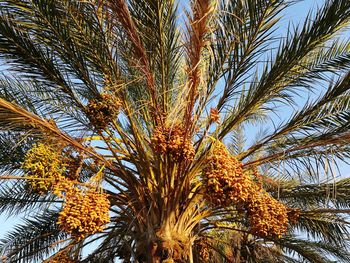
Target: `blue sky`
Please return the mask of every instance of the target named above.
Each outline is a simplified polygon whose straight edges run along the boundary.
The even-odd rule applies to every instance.
[[[301,21],[306,17],[307,13],[311,10],[315,10],[317,6],[321,6],[324,0],[306,0],[294,5],[283,13],[283,17],[278,32],[285,33],[287,29],[289,21],[295,24],[299,23]],[[4,235],[14,224],[19,222],[19,219],[15,217],[10,217],[8,220],[6,215],[0,215],[0,237],[1,239]],[[341,171],[343,175],[350,176],[350,170],[348,166],[341,166]]]

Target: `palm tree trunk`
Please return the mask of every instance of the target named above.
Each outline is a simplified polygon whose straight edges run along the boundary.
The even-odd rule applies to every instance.
[[[152,263],[171,263],[175,262],[184,263],[193,263],[192,250],[191,245],[187,242],[183,240],[190,240],[186,238],[181,239],[179,234],[174,234],[171,232],[158,231],[157,234],[150,237],[146,248],[143,249],[145,251],[137,251],[137,255],[143,255],[139,259],[139,263],[143,262]],[[142,245],[139,249],[142,250]]]

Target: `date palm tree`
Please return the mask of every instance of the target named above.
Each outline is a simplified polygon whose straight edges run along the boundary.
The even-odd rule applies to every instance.
[[[288,0],[193,0],[187,3],[171,0],[0,0],[0,58],[2,72],[0,82],[0,212],[15,216],[24,216],[23,220],[0,241],[0,251],[3,262],[197,262],[332,262],[350,262],[348,249],[350,200],[350,179],[344,174],[337,178],[339,164],[349,161],[350,145],[350,43],[340,36],[350,23],[350,0],[328,0],[296,26],[291,24],[285,33],[279,26],[285,23],[283,16],[296,1]]]

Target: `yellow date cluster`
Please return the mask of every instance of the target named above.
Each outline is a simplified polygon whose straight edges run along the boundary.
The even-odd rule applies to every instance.
[[[60,252],[56,254],[43,262],[44,263],[77,263],[78,261],[73,259],[66,253],[60,253]]]
[[[209,262],[210,260],[210,253],[209,248],[207,244],[201,240],[202,241],[197,242],[196,247],[197,248],[200,259],[204,262]]]
[[[109,211],[110,203],[106,194],[96,190],[97,186],[79,183],[75,178],[79,171],[79,167],[73,167],[75,163],[71,164],[62,153],[62,149],[56,149],[52,143],[43,141],[34,145],[26,154],[24,162],[22,164],[22,168],[26,173],[27,184],[30,190],[42,194],[47,194],[50,190],[51,193],[64,200],[63,206],[57,222],[62,231],[72,235],[72,237],[79,240],[89,235],[102,231],[104,225],[110,221]],[[75,176],[67,177],[66,176],[68,170],[68,176],[70,172],[74,172]],[[71,262],[62,260],[56,262]]]
[[[116,118],[119,113],[121,106],[121,102],[119,98],[112,94],[103,93],[100,98],[92,99],[88,102],[85,110],[88,117],[91,123],[99,130],[104,129]]]
[[[28,187],[33,191],[42,194],[47,193],[54,186],[56,182],[62,179],[62,175],[65,170],[65,166],[62,162],[61,157],[61,153],[51,145],[46,143],[36,143],[26,154],[25,159],[22,164],[22,168],[26,173],[27,176],[32,178],[27,180]]]
[[[287,232],[288,222],[288,217],[287,210],[286,206],[275,199],[262,189],[256,188],[251,194],[249,199],[246,205],[247,209],[247,214],[251,230],[255,234],[262,237],[274,236],[275,237],[280,237]]]
[[[254,234],[261,237],[280,237],[287,232],[288,224],[295,223],[298,219],[299,215],[297,210],[286,209],[286,206],[275,199],[258,184],[253,181],[249,171],[244,171],[240,162],[229,153],[225,146],[221,143],[215,144],[211,155],[207,158],[204,173],[205,197],[209,202],[215,205],[221,205],[226,206],[235,205],[246,212],[250,230]],[[257,170],[255,169],[252,174],[257,177]]]
[[[71,189],[67,190],[64,204],[62,210],[59,214],[59,217],[57,223],[60,226],[61,230],[72,235],[75,239],[80,240],[85,237],[103,231],[104,225],[110,222],[109,210],[110,204],[107,194],[98,192],[92,189],[82,190],[72,187]]]
[[[206,191],[206,198],[212,203],[216,205],[222,205],[227,206],[234,203],[247,201],[250,194],[250,190],[252,182],[249,176],[243,172],[242,164],[236,160],[233,156],[231,156],[223,144],[216,144],[214,152],[206,159],[206,166],[204,170],[204,176]]]
[[[162,127],[163,126],[158,126],[155,130],[151,139],[151,145],[153,149],[156,153],[170,155],[173,160],[178,162],[183,161],[192,161],[194,157],[195,152],[190,136],[186,134],[186,130],[182,126],[178,124],[173,124],[175,125]]]
[[[288,213],[288,219],[291,225],[292,224],[297,224],[299,217],[300,219],[301,213],[300,209],[294,208],[288,208],[287,215]]]

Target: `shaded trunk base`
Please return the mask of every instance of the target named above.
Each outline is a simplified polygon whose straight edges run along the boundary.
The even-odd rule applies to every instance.
[[[161,237],[153,238],[149,243],[145,244],[140,243],[137,250],[138,260],[139,263],[187,263],[192,262],[192,251],[190,242],[183,238],[176,237],[172,235],[168,238]]]

